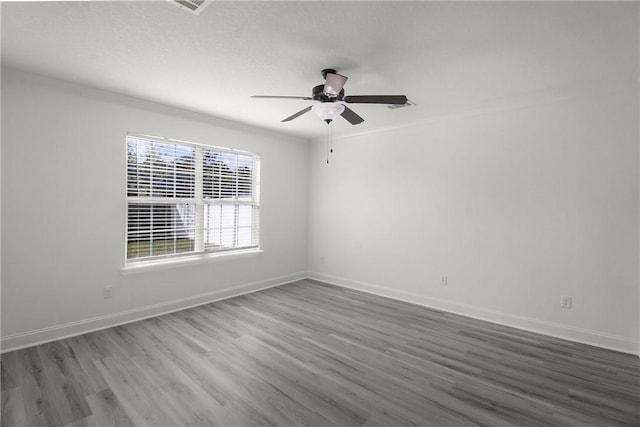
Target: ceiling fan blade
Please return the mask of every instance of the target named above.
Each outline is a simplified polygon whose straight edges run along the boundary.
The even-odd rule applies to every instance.
[[[353,125],[356,125],[361,123],[365,120],[364,119],[352,110],[349,108],[345,106],[345,108],[341,115],[344,118]]]
[[[287,122],[292,120],[308,112],[312,109],[312,106],[310,106],[306,108],[284,119],[280,122]]]
[[[293,99],[308,100],[312,100],[312,98],[310,97],[287,96],[273,96],[253,95],[255,96],[251,96],[251,98],[273,99]]]
[[[382,104],[386,104],[401,105],[407,103],[407,97],[404,95],[365,95],[359,96],[345,96],[343,100],[347,103],[363,103]]]
[[[334,73],[326,73],[326,79],[323,92],[328,96],[333,97],[337,97],[339,94],[348,78],[342,75]]]

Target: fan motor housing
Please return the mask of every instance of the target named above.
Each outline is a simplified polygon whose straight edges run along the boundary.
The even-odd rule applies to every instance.
[[[342,100],[344,95],[344,88],[342,88],[340,92],[336,98],[332,98],[328,96],[324,93],[324,84],[315,86],[312,90],[312,99],[317,101],[324,102],[332,102],[336,100]]]

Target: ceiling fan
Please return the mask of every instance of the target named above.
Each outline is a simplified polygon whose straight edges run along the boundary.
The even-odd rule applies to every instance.
[[[389,104],[398,106],[407,104],[408,101],[406,95],[362,95],[346,96],[343,87],[348,78],[339,74],[333,69],[324,69],[321,74],[325,80],[324,84],[318,85],[313,88],[311,97],[288,96],[264,96],[260,95],[252,96],[252,98],[293,99],[316,101],[317,103],[302,110],[282,120],[282,122],[288,122],[312,110],[322,120],[328,124],[332,122],[336,117],[341,116],[353,125],[361,124],[365,120],[346,105],[355,103],[374,104]]]

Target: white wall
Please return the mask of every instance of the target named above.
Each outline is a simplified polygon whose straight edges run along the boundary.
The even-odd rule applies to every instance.
[[[529,106],[440,119],[375,134],[336,139],[330,165],[326,165],[324,143],[307,146],[303,141],[184,111],[10,70],[2,70],[2,345],[4,350],[126,321],[296,279],[308,275],[323,280],[533,330],[632,352],[638,352],[639,286],[639,171],[638,86],[537,103]],[[119,271],[124,262],[125,166],[124,135],[127,130],[256,151],[262,154],[262,254],[254,257],[125,275]],[[571,310],[559,308],[560,294],[574,297]],[[103,286],[114,286],[114,299],[102,299]],[[448,276],[448,287],[440,286],[440,276]]]
[[[307,218],[307,172],[308,146],[304,141],[180,110],[11,70],[2,70],[2,340],[4,350],[162,312],[300,278],[306,276]],[[124,275],[119,270],[124,265],[125,193],[125,135],[127,131],[168,137],[246,150],[261,153],[261,245],[265,252],[253,257]],[[113,286],[114,298],[103,300],[104,286]]]
[[[528,106],[446,118],[380,133],[336,139],[329,166],[325,162],[325,142],[316,142],[310,151],[309,206],[309,270],[314,278],[562,337],[637,353],[639,306],[639,126],[638,85],[561,99],[538,100]],[[560,295],[573,297],[573,309],[560,309]],[[441,276],[448,276],[448,287],[441,286]]]

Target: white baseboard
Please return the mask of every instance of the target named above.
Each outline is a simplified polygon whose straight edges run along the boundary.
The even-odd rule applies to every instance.
[[[564,339],[637,355],[640,351],[639,342],[633,339],[541,320],[431,297],[316,272],[299,272],[169,301],[87,319],[0,337],[0,353],[6,352],[124,324],[205,304],[281,285],[306,278],[310,278],[331,284],[436,309],[516,328]]]
[[[634,339],[566,325],[517,315],[470,305],[380,286],[349,279],[316,272],[309,272],[308,277],[316,280],[335,285],[423,306],[475,318],[481,320],[568,340],[632,354],[639,355],[640,349],[640,343]]]
[[[82,320],[5,336],[0,338],[0,353],[7,352],[65,338],[120,325],[217,301],[281,285],[306,278],[307,272],[300,272],[249,283],[223,289],[177,299],[169,301]]]

